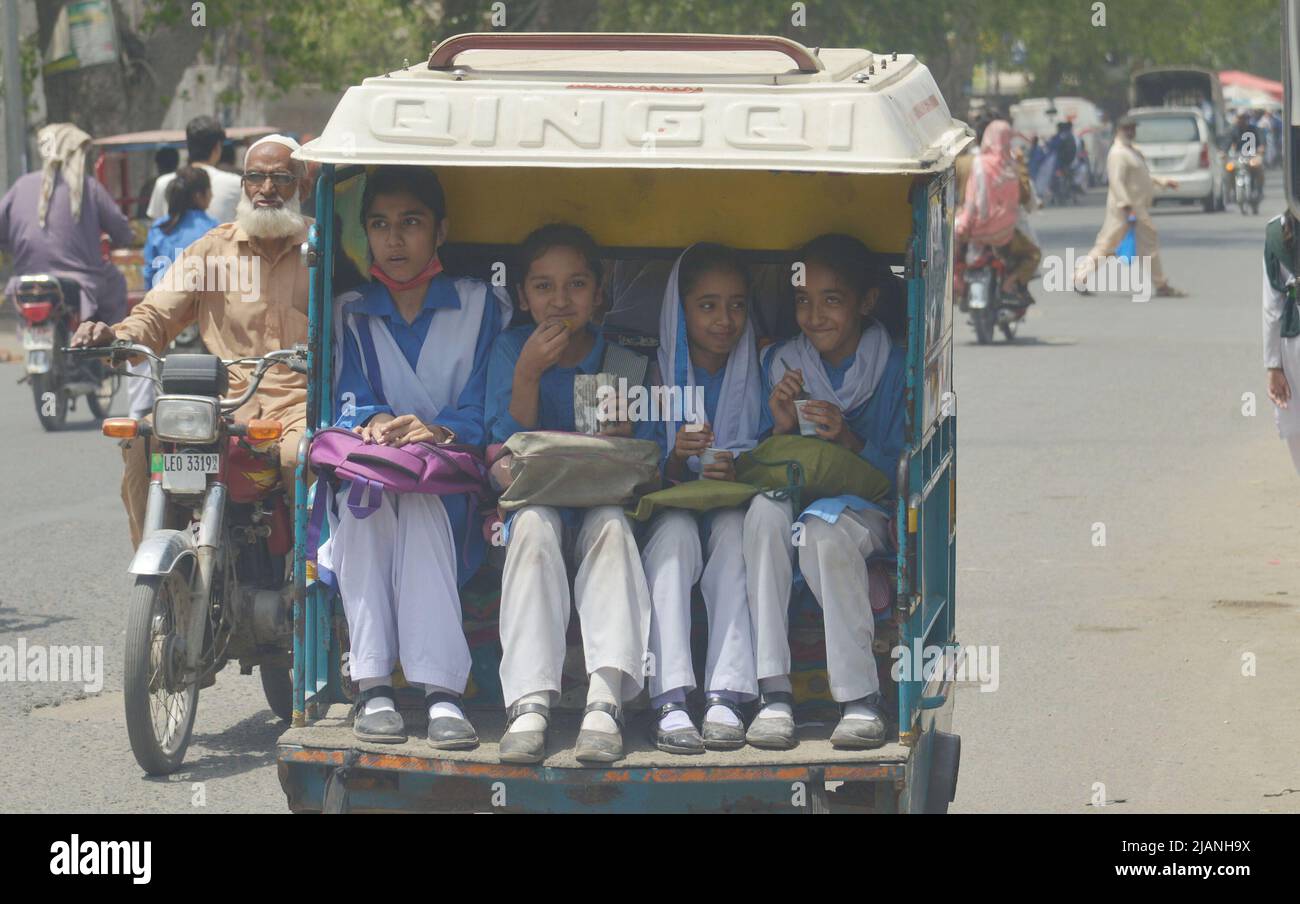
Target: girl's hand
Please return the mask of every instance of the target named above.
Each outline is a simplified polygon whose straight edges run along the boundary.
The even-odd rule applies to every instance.
[[[697,456],[706,450],[713,442],[713,433],[710,427],[706,424],[702,430],[690,431],[679,428],[676,434],[672,456],[680,462],[684,462],[692,456]]]
[[[701,472],[701,477],[709,479],[731,481],[736,479],[734,458],[731,452],[717,452],[713,463],[703,466]]]
[[[380,442],[379,435],[381,428],[394,420],[394,415],[382,411],[370,418],[367,423],[353,428],[353,432],[361,436],[364,441],[368,443]]]
[[[426,425],[413,415],[404,415],[392,419],[380,428],[377,441],[387,445],[400,446],[417,442],[425,442],[439,444],[448,440],[451,434],[446,428],[439,425]]]
[[[526,341],[516,364],[516,372],[520,372],[534,382],[538,381],[546,370],[558,363],[563,352],[569,342],[569,331],[562,320],[548,320],[538,325]]]
[[[598,430],[598,435],[605,436],[631,438],[633,434],[632,425],[630,421],[605,421],[600,424]]]
[[[779,434],[797,432],[798,420],[794,405],[795,398],[803,389],[802,370],[791,369],[786,371],[782,378],[774,387],[768,401],[770,411],[773,417],[774,433]]]
[[[1286,409],[1291,395],[1289,384],[1282,368],[1270,368],[1268,379],[1268,396],[1279,408]]]
[[[810,401],[803,407],[805,418],[816,425],[817,436],[844,446],[855,452],[859,452],[864,444],[852,431],[844,420],[842,410],[833,403],[822,401]]]

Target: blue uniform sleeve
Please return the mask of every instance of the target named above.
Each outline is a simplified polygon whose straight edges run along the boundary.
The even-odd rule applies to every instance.
[[[891,354],[889,367],[873,400],[876,404],[869,404],[867,408],[866,435],[859,434],[865,443],[860,455],[885,475],[893,487],[899,459],[904,446],[905,396],[905,378],[904,355],[901,349],[895,348]]]
[[[473,368],[470,377],[458,398],[454,408],[444,408],[434,422],[454,432],[458,443],[479,446],[486,444],[485,415],[485,400],[489,360],[494,341],[501,331],[500,310],[490,289],[485,300],[485,309],[476,344]]]
[[[377,413],[395,414],[390,406],[380,404],[362,368],[360,351],[350,329],[341,322],[338,326],[338,339],[342,344],[342,360],[337,382],[338,388],[337,408],[340,413],[334,426],[350,429],[364,424]]]
[[[514,331],[506,331],[498,335],[492,345],[488,361],[486,379],[485,423],[489,443],[505,442],[512,435],[525,430],[510,414],[509,409],[511,401],[514,369],[523,345]]]
[[[144,284],[149,290],[154,287],[156,279],[165,271],[166,265],[155,266],[155,259],[160,256],[159,240],[162,234],[160,229],[155,223],[148,231],[142,255]]]

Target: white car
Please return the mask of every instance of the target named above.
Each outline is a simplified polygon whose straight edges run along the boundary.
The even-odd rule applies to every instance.
[[[1168,200],[1199,201],[1206,213],[1224,209],[1224,163],[1222,151],[1216,145],[1212,131],[1201,112],[1191,107],[1132,108],[1128,113],[1136,122],[1136,135],[1134,145],[1145,157],[1153,177],[1175,180],[1177,188],[1155,187],[1155,201]]]

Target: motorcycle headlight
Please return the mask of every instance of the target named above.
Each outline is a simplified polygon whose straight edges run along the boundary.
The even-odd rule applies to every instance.
[[[154,436],[164,441],[182,443],[211,444],[217,440],[219,413],[217,400],[201,397],[164,396],[157,399],[154,408]]]

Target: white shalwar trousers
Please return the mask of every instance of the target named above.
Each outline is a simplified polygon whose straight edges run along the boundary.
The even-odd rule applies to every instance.
[[[888,548],[888,518],[882,513],[871,510],[857,512],[845,509],[834,524],[814,516],[806,518],[799,553],[799,568],[823,611],[827,667],[833,700],[847,703],[880,690],[875,657],[872,650],[874,622],[868,594],[867,557]],[[788,632],[794,550],[792,534],[792,507],[788,501],[777,502],[761,495],[753,498],[745,523],[746,574],[757,655],[757,677],[761,679],[789,675],[791,662]]]
[[[672,509],[654,517],[641,554],[652,602],[647,670],[651,698],[681,687],[688,691],[697,686],[691,652],[691,587],[699,581],[708,617],[708,639],[704,678],[706,691],[731,691],[751,698],[758,693],[749,609],[745,591],[745,564],[742,545],[745,514],[741,509],[728,509],[712,513],[706,561],[702,547],[699,522],[693,513]]]
[[[387,678],[399,660],[406,681],[464,692],[470,671],[471,658],[463,627],[457,580],[457,555],[450,522],[440,497],[430,495],[385,493],[382,505],[365,519],[356,518],[346,504],[346,486],[340,496],[339,517],[328,544],[330,569],[337,577],[350,632],[350,675],[355,680]]]
[[[631,700],[643,687],[650,618],[650,596],[632,527],[620,506],[602,506],[586,510],[571,553],[577,569],[571,598],[565,554],[564,527],[560,511],[550,506],[525,506],[516,512],[511,522],[502,585],[499,624],[503,651],[500,672],[504,700],[509,706],[530,693],[560,692],[572,598],[580,620],[586,674],[612,667],[622,673],[621,700]]]

